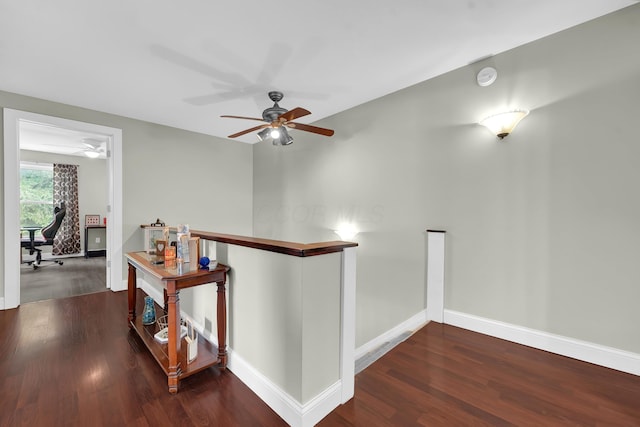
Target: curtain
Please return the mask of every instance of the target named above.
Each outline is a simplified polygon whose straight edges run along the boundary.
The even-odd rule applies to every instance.
[[[78,190],[77,165],[57,164],[53,164],[53,180],[54,194],[53,198],[54,206],[59,206],[63,201],[66,206],[66,214],[60,227],[54,239],[52,254],[55,255],[76,254],[81,252],[78,198]]]

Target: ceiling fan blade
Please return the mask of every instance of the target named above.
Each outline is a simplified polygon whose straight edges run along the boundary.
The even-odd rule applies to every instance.
[[[258,126],[230,135],[227,137],[229,138],[235,138],[254,131],[265,128],[270,126],[270,124],[266,124]]]
[[[264,122],[264,119],[260,118],[249,117],[241,116],[227,115],[223,115],[219,117],[226,118],[247,119],[248,120],[255,120]]]
[[[278,120],[286,122],[311,114],[311,112],[305,109],[300,107],[297,107],[293,109],[286,112],[282,114],[278,117]]]
[[[334,135],[334,130],[323,128],[318,127],[306,124],[290,122],[285,125],[294,129],[299,130],[320,134],[326,136],[330,136]]]

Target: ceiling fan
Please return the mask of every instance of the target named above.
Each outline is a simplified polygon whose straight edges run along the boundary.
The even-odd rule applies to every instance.
[[[103,142],[99,140],[90,138],[83,138],[82,143],[85,147],[80,153],[90,158],[97,158],[105,155],[106,151],[103,145]]]
[[[331,136],[335,133],[333,130],[300,123],[292,122],[296,119],[311,114],[308,110],[298,107],[291,110],[287,110],[279,106],[278,102],[282,100],[283,96],[283,92],[271,91],[267,94],[274,103],[273,107],[265,109],[262,114],[262,118],[258,118],[228,115],[222,115],[221,118],[232,118],[261,121],[266,123],[255,127],[244,130],[228,136],[230,138],[235,138],[257,130],[261,130],[257,135],[260,141],[271,138],[274,145],[288,145],[292,143],[293,139],[288,133],[287,128],[295,129],[314,133],[326,136]]]

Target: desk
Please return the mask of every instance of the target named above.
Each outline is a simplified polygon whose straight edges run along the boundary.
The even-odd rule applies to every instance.
[[[28,231],[29,233],[29,238],[30,244],[28,248],[30,251],[30,255],[32,255],[35,250],[34,242],[35,238],[35,233],[43,228],[40,226],[30,226],[28,227],[23,227],[22,226],[21,231]]]
[[[168,377],[168,388],[170,393],[177,393],[179,380],[217,364],[221,369],[225,369],[227,361],[226,340],[226,277],[229,267],[219,264],[212,270],[200,270],[197,263],[185,263],[181,272],[176,265],[170,266],[150,264],[156,257],[145,252],[134,252],[125,254],[128,261],[128,324],[140,337]],[[198,356],[193,362],[186,364],[186,346],[182,347],[178,334],[180,323],[179,290],[213,282],[217,283],[217,324],[218,346],[217,355],[212,345],[201,337],[198,341]],[[165,294],[165,310],[168,316],[168,344],[159,344],[153,337],[157,329],[156,325],[143,326],[141,318],[136,318],[136,273],[137,269],[162,281]]]

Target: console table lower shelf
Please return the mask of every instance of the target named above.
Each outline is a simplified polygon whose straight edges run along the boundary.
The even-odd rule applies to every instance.
[[[187,363],[187,347],[185,342],[183,341],[178,352],[178,381],[199,372],[212,366],[217,366],[221,364],[221,360],[217,357],[218,349],[209,342],[201,337],[199,337],[198,344],[198,351],[197,356],[191,363]],[[158,330],[157,324],[149,325],[142,325],[142,316],[138,316],[130,322],[130,326],[139,336],[156,361],[164,371],[165,375],[170,375],[169,367],[168,344],[159,342],[155,340],[154,335]],[[162,309],[157,307],[156,310],[159,314]],[[144,300],[144,295],[139,299]]]

